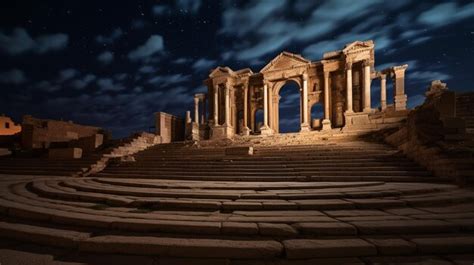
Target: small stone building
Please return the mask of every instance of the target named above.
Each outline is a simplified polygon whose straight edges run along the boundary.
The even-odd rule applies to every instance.
[[[24,115],[22,125],[23,130],[21,136],[22,148],[27,149],[50,148],[51,146],[59,143],[63,143],[68,147],[77,147],[82,148],[85,152],[93,150],[103,144],[106,139],[108,134],[102,129],[98,127],[89,126],[76,124],[71,121],[61,121],[35,118],[29,115]]]
[[[2,136],[9,135],[13,135],[18,133],[21,132],[22,127],[20,126],[22,125],[16,125],[11,118],[6,116],[2,114],[0,117],[0,135],[4,135]]]

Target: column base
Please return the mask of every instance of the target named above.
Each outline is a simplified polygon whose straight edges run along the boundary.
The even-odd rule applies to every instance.
[[[375,111],[371,108],[364,108],[363,111],[365,113],[371,113]]]
[[[232,126],[224,125],[217,125],[211,128],[211,136],[210,138],[214,140],[215,139],[229,139],[233,137],[234,135],[234,130]]]
[[[274,132],[270,127],[266,126],[262,126],[260,129],[261,136],[262,135],[272,135]]]
[[[301,127],[300,130],[300,132],[307,132],[311,131],[311,126],[310,128],[309,124],[305,123],[302,123],[300,127]]]
[[[323,131],[327,130],[331,130],[332,129],[331,126],[331,121],[328,119],[324,119],[322,122],[322,129]]]
[[[242,135],[245,136],[249,136],[250,134],[250,130],[251,132],[250,128],[246,127],[245,126],[242,130]]]

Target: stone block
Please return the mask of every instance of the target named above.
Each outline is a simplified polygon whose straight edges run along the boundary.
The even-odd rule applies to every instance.
[[[253,155],[254,153],[253,147],[251,146],[247,146],[243,147],[230,147],[225,149],[225,154],[228,155],[242,156]]]
[[[287,240],[283,241],[287,256],[290,259],[301,259],[325,257],[351,257],[368,256],[377,254],[376,247],[361,239],[323,239],[319,240],[305,239],[295,239],[293,240]]]
[[[294,236],[298,234],[298,232],[292,227],[286,224],[263,223],[262,223],[258,223],[258,225],[259,231],[261,235],[272,236]]]
[[[418,251],[424,254],[430,253],[443,254],[469,253],[471,253],[474,248],[474,236],[463,236],[459,237],[451,237],[429,238],[415,238],[410,240],[417,245]]]
[[[255,240],[250,241],[242,240],[201,239],[152,237],[146,236],[98,236],[80,242],[79,250],[100,253],[120,253],[138,255],[155,255],[173,257],[221,258],[225,258],[248,259],[255,258],[263,259],[274,258],[282,254],[283,247],[279,242],[271,240]]]
[[[317,235],[319,236],[352,235],[356,235],[357,231],[354,226],[346,223],[340,222],[317,222],[313,223],[297,223],[292,226],[303,234]]]
[[[222,225],[221,231],[223,234],[242,235],[254,235],[258,234],[258,228],[256,223],[252,223],[232,222],[223,222]]]
[[[51,159],[78,159],[82,158],[82,149],[80,148],[60,148],[58,149],[49,149],[48,153],[48,157]]]
[[[403,239],[395,238],[369,238],[368,241],[375,245],[380,255],[392,255],[390,256],[401,255],[412,254],[416,252],[416,246],[414,243],[407,241]]]

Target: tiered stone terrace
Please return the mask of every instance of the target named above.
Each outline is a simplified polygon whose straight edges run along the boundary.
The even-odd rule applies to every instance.
[[[180,143],[157,145],[135,155],[136,162],[125,162],[109,166],[99,174],[81,178],[46,176],[3,176],[0,182],[0,237],[4,239],[0,257],[10,257],[15,253],[28,253],[37,258],[45,256],[43,247],[40,251],[23,242],[51,246],[47,251],[50,264],[66,264],[70,262],[96,262],[107,257],[107,262],[151,264],[388,264],[421,264],[472,264],[474,241],[474,194],[470,188],[460,188],[434,176],[386,145],[353,138],[321,141],[303,145],[296,139],[292,142],[299,145],[271,145],[271,138],[251,140],[255,147],[255,156],[225,156],[225,147],[220,145],[201,147]]]

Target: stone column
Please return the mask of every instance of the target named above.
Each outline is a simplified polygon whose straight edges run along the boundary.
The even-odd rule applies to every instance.
[[[366,112],[370,112],[372,111],[371,106],[371,91],[370,87],[371,83],[370,70],[370,62],[367,60],[363,62],[364,70],[364,93],[363,98],[364,106],[363,111]]]
[[[330,130],[331,128],[331,122],[329,117],[330,107],[330,95],[329,78],[330,72],[324,71],[324,119],[322,122],[322,129],[325,130]]]
[[[381,110],[383,111],[385,110],[387,106],[386,97],[386,74],[382,74],[384,73],[380,74],[380,78],[381,82],[380,87],[381,85],[381,96],[380,100],[381,104]]]
[[[308,80],[307,81],[308,77],[307,74],[303,74],[302,77],[302,84],[303,88],[302,90],[303,98],[303,102],[302,106],[303,110],[302,113],[303,117],[301,127],[301,131],[308,131],[311,129],[310,128],[308,120]]]
[[[201,124],[205,124],[206,122],[206,97],[204,93],[201,101],[202,110],[201,108]]]
[[[199,97],[195,96],[194,99],[194,122],[199,125]]]
[[[248,126],[248,86],[246,83],[244,86],[244,90],[243,101],[244,99],[243,106],[243,135],[250,135],[250,130]]]
[[[262,135],[268,135],[272,134],[272,129],[268,126],[269,112],[269,102],[268,94],[269,96],[268,90],[268,86],[267,82],[264,81],[263,90],[263,94],[264,118],[264,123],[260,130]]]
[[[225,90],[225,124],[226,126],[230,126],[230,110],[230,87],[226,85]]]
[[[217,85],[215,85],[214,90],[214,125],[217,126],[219,125],[219,113],[218,94],[219,86]]]
[[[265,83],[263,87],[263,96],[264,104],[263,102],[264,110],[264,122],[263,126],[266,127],[268,127],[268,85]]]
[[[394,106],[396,111],[405,110],[406,110],[407,95],[405,94],[404,83],[405,70],[407,69],[408,65],[404,64],[406,65],[397,66],[393,67],[394,77],[395,75],[394,90]]]
[[[346,65],[346,80],[347,78],[346,87],[346,113],[353,113],[353,103],[352,94],[353,96],[352,87],[352,62],[347,62]]]

